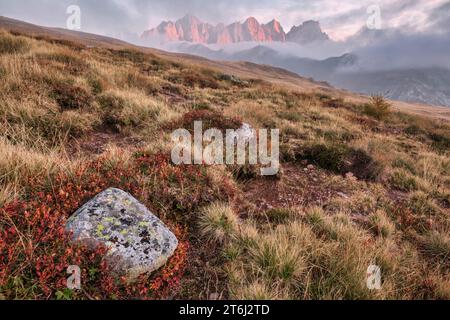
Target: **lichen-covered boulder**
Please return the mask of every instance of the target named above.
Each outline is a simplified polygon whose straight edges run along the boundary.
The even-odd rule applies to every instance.
[[[144,273],[152,272],[162,267],[174,252],[178,245],[178,241],[173,233],[153,214],[142,204],[129,194],[119,189],[111,188],[99,194],[74,213],[67,222],[66,231],[71,233],[74,241],[80,241],[92,247],[103,245],[109,249],[106,259],[116,273],[127,275],[129,279],[134,279]]]

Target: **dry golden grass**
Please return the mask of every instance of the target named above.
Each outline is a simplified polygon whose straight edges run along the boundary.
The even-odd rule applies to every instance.
[[[378,210],[369,217],[370,222],[372,230],[378,235],[380,235],[385,238],[389,238],[393,236],[395,232],[395,226],[393,223],[384,211]]]
[[[208,266],[218,273],[227,272],[227,297],[241,299],[448,299],[450,290],[449,260],[450,204],[450,126],[445,122],[394,112],[380,99],[372,101],[371,107],[314,93],[301,87],[304,81],[256,66],[226,65],[222,72],[237,70],[239,75],[253,77],[249,70],[265,75],[279,85],[245,79],[244,85],[227,80],[220,71],[204,69],[171,56],[147,54],[134,50],[113,50],[104,48],[76,49],[71,46],[0,32],[0,206],[26,195],[25,190],[30,187],[28,177],[47,175],[50,184],[57,171],[73,172],[77,164],[102,154],[112,162],[128,162],[136,150],[129,139],[138,140],[141,153],[170,153],[171,146],[169,125],[192,110],[210,110],[225,116],[236,116],[258,128],[277,128],[281,129],[283,161],[302,167],[305,160],[314,163],[320,175],[316,183],[325,190],[330,186],[342,188],[340,195],[335,194],[316,203],[297,208],[282,206],[263,212],[254,212],[259,199],[245,199],[245,185],[237,181],[230,187],[239,195],[229,203],[212,203],[201,211],[192,213],[195,218],[190,230],[209,242],[226,262]],[[216,193],[233,173],[226,167],[207,167],[206,172],[212,186],[210,192]],[[383,277],[382,291],[368,290],[365,280],[369,264],[380,265]],[[103,137],[97,154],[88,139],[90,135]],[[361,170],[359,178],[344,178],[348,168]],[[72,154],[71,149],[77,141],[86,147],[81,154]],[[362,167],[361,162],[375,164],[371,167]]]
[[[271,105],[266,102],[256,102],[248,100],[238,101],[238,102],[225,110],[225,115],[232,117],[240,117],[246,119],[250,124],[256,128],[272,127],[274,123],[274,119],[275,115]]]
[[[280,299],[406,299],[427,298],[428,292],[422,292],[421,283],[426,273],[420,256],[414,248],[407,244],[398,245],[395,240],[395,226],[384,212],[378,211],[371,216],[369,228],[365,231],[350,221],[347,215],[341,214],[331,217],[326,215],[321,208],[312,208],[305,213],[304,218],[294,218],[282,225],[275,228],[264,228],[259,231],[253,227],[251,221],[245,221],[238,234],[231,237],[226,249],[228,262],[226,269],[229,275],[231,297],[238,299],[244,298],[253,299],[261,298]],[[445,268],[445,261],[448,257],[448,238],[442,235],[432,234],[422,238],[423,251],[441,262],[441,267]],[[383,283],[383,291],[371,291],[366,286],[366,273],[369,264],[376,264],[382,267]],[[447,294],[445,283],[440,283],[446,275],[436,270],[436,284],[440,289],[434,292],[434,298],[445,298]],[[370,241],[374,234],[379,238],[375,241]]]
[[[8,182],[12,182],[21,180],[25,177],[31,175],[36,175],[42,172],[50,172],[56,168],[57,168],[60,163],[60,158],[56,153],[52,154],[47,153],[45,154],[28,150],[23,147],[13,145],[2,139],[0,142],[1,157],[0,168],[2,181]]]

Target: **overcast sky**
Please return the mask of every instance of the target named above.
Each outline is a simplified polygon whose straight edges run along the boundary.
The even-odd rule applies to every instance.
[[[0,15],[23,20],[40,25],[59,27],[65,27],[67,18],[66,10],[69,5],[76,4],[82,9],[82,31],[116,36],[122,33],[141,33],[146,29],[157,26],[162,20],[175,20],[189,13],[195,15],[201,20],[215,24],[219,22],[230,23],[243,20],[252,15],[262,22],[267,22],[276,17],[287,31],[293,26],[312,19],[320,21],[324,30],[334,39],[341,40],[355,33],[365,25],[368,18],[367,8],[371,5],[380,5],[383,28],[395,28],[413,32],[438,33],[450,29],[450,1],[446,0],[286,0],[0,0]]]

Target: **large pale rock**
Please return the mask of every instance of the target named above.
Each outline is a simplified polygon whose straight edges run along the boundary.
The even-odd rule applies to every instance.
[[[94,247],[101,244],[110,249],[106,258],[115,271],[121,274],[126,274],[131,280],[142,274],[152,272],[163,266],[178,246],[178,242],[174,234],[153,214],[142,204],[130,195],[122,190],[111,188],[99,194],[74,213],[67,223],[66,230],[73,234],[73,240],[82,242]]]

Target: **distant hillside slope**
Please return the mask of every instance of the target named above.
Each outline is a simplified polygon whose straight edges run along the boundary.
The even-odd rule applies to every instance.
[[[450,107],[450,70],[443,68],[424,68],[422,69],[410,69],[386,71],[359,72],[337,73],[329,79],[330,83],[354,91],[368,94],[379,93],[383,93],[386,97],[407,102],[419,102]]]
[[[195,45],[181,44],[178,49],[182,52],[200,55],[212,59],[236,61],[250,61],[254,63],[261,63],[287,69],[304,77],[308,77],[318,81],[325,81],[336,87],[364,94],[381,94],[391,99],[408,102],[450,107],[450,70],[436,67],[432,68],[403,69],[395,70],[367,71],[358,65],[358,57],[353,54],[347,54],[322,60],[317,60],[284,54],[263,45],[259,45],[252,48],[232,53],[228,53],[223,50],[212,50],[202,45]]]

